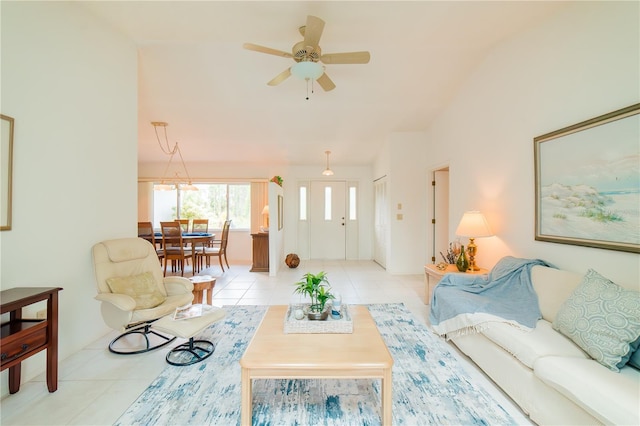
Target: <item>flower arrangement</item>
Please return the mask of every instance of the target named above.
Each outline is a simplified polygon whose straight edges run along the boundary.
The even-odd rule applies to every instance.
[[[440,253],[445,262],[449,264],[455,264],[458,257],[460,253],[460,245],[458,241],[449,244],[449,247],[446,255],[441,252]]]
[[[279,185],[280,186],[282,186],[283,182],[283,180],[281,176],[275,175],[277,176],[272,177],[270,181],[275,183]]]

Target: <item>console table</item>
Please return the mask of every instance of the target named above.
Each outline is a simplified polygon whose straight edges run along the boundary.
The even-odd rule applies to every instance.
[[[58,292],[63,288],[55,287],[23,287],[5,290],[0,292],[0,314],[10,313],[9,321],[1,324],[1,330],[0,345],[1,349],[0,372],[9,369],[9,392],[13,394],[19,391],[21,378],[21,362],[42,350],[47,349],[46,366],[47,385],[49,392],[55,392],[57,388],[58,364]],[[45,319],[23,319],[21,308],[45,300],[47,301],[47,314]]]
[[[259,233],[251,234],[253,242],[253,256],[251,272],[269,272],[269,233],[264,233]]]

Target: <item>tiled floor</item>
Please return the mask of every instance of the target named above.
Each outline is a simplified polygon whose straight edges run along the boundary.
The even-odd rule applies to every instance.
[[[112,425],[135,399],[159,374],[167,365],[164,359],[167,349],[183,342],[179,339],[164,348],[145,354],[126,356],[112,354],[107,350],[108,342],[118,334],[114,332],[99,339],[84,349],[61,361],[59,369],[59,387],[55,393],[47,393],[44,373],[23,385],[18,393],[4,398],[1,403],[0,423],[4,426],[16,425]],[[419,319],[428,322],[428,306],[424,305],[424,285],[422,275],[400,276],[391,275],[372,261],[303,261],[297,269],[282,269],[275,278],[265,273],[250,273],[248,265],[234,265],[222,275],[218,266],[200,272],[218,277],[213,298],[214,304],[229,305],[244,304],[248,305],[285,304],[299,301],[299,296],[293,294],[293,284],[306,272],[326,271],[333,289],[342,295],[345,304],[403,302]]]

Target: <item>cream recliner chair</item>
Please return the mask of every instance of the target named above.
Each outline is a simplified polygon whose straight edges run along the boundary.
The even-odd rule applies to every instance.
[[[164,277],[156,251],[152,244],[141,238],[125,238],[105,241],[95,244],[92,249],[94,268],[96,278],[98,294],[95,298],[101,302],[101,312],[106,324],[115,330],[125,332],[109,343],[109,350],[114,353],[123,354],[133,354],[146,352],[163,346],[174,340],[175,336],[165,336],[151,329],[152,323],[158,319],[175,312],[176,308],[191,303],[193,299],[193,284],[186,278],[174,276]],[[131,338],[123,340],[117,347],[116,343],[125,336],[143,335],[144,342]],[[152,344],[150,338],[161,343]],[[139,349],[141,344],[147,345],[143,349]]]

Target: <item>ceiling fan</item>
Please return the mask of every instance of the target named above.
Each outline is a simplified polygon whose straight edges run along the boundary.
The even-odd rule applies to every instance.
[[[266,84],[273,86],[280,84],[293,74],[307,80],[316,80],[325,91],[333,90],[336,86],[324,71],[324,67],[318,63],[319,61],[325,64],[367,64],[370,59],[370,53],[366,51],[322,54],[322,50],[318,44],[324,28],[325,22],[317,17],[309,15],[305,26],[299,27],[299,31],[305,39],[294,44],[292,48],[292,53],[261,46],[247,42],[242,46],[246,49],[287,58],[292,58],[296,63],[272,79]]]

